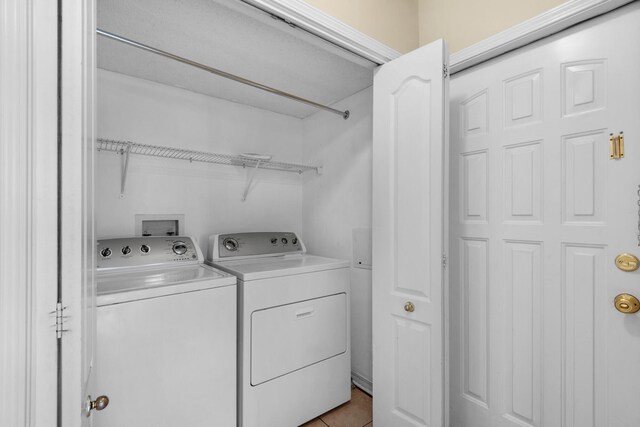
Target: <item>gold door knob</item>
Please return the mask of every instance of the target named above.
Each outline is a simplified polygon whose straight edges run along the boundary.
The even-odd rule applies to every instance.
[[[627,253],[623,253],[616,256],[615,263],[618,268],[623,271],[630,272],[634,271],[638,269],[640,265],[640,261],[635,255]]]
[[[640,311],[640,302],[635,296],[628,294],[620,294],[616,296],[614,301],[615,307],[619,312],[626,314],[632,314]]]
[[[88,397],[87,406],[87,417],[89,417],[92,410],[100,411],[106,408],[109,404],[109,399],[107,395],[102,395],[93,400],[92,401],[90,396]]]
[[[408,312],[413,312],[415,309],[415,307],[413,303],[411,302],[406,302],[404,306],[404,310]]]

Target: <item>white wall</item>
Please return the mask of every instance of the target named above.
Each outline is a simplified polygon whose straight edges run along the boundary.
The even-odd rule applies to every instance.
[[[566,0],[486,0],[480,1],[458,0],[419,0],[418,18],[419,22],[419,45],[421,46],[442,38],[447,41],[449,52],[453,53],[479,42],[491,36],[523,22],[558,6]]]
[[[303,234],[309,252],[320,255],[352,260],[352,229],[357,228],[371,228],[372,158],[372,88],[368,88],[336,104],[338,109],[349,108],[352,116],[346,121],[321,112],[304,119],[305,144],[304,149],[305,162],[322,164],[325,172],[320,176],[306,175],[303,193],[303,205],[302,214]],[[352,371],[370,381],[372,377],[371,298],[371,270],[351,267],[351,319]]]
[[[419,15],[418,0],[351,0],[347,1],[341,0],[305,0],[305,2],[385,44],[403,53],[419,48]]]
[[[353,27],[375,39],[403,53],[407,52],[441,38],[447,40],[449,52],[453,53],[545,12],[564,3],[566,0],[488,0],[480,1],[458,0],[353,0],[349,1],[337,0],[304,0],[309,4]]]
[[[201,248],[206,251],[206,238],[210,233],[275,229],[301,232],[302,177],[294,173],[259,170],[256,175],[257,184],[249,194],[246,202],[240,201],[246,180],[246,171],[239,167],[195,163],[131,155],[124,199],[120,199],[120,155],[108,152],[97,153],[96,176],[96,213],[98,238],[102,238],[134,234],[134,214],[185,214],[185,232],[198,238]],[[251,152],[271,154],[274,160],[299,163],[302,158],[302,121],[298,119],[103,70],[98,70],[98,137],[127,140],[143,143],[233,154]]]

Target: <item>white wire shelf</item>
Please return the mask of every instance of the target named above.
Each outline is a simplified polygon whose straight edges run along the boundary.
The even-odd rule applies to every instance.
[[[250,153],[239,155],[233,155],[214,153],[137,143],[129,141],[123,141],[98,138],[96,142],[97,151],[105,151],[117,153],[122,156],[121,165],[121,185],[120,198],[124,198],[127,174],[130,154],[142,155],[183,160],[191,162],[200,162],[235,166],[247,168],[248,172],[246,185],[241,199],[245,201],[253,182],[256,168],[263,169],[290,172],[301,174],[307,171],[314,171],[320,175],[322,168],[318,166],[313,166],[271,161],[271,156]]]
[[[143,155],[156,157],[177,159],[193,162],[199,162],[238,166],[248,168],[254,168],[274,170],[290,172],[301,174],[308,171],[314,171],[319,174],[322,167],[297,164],[247,158],[240,155],[234,155],[214,153],[137,143],[129,141],[123,141],[98,138],[96,142],[97,151],[104,151],[115,152],[122,155],[129,154]]]

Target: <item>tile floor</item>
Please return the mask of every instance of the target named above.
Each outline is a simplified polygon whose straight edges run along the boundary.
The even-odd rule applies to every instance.
[[[324,414],[313,420],[306,423],[300,427],[372,427],[372,397],[355,387],[352,387],[350,401]]]

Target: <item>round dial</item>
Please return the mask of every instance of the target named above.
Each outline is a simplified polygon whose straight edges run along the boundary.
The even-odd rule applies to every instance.
[[[270,240],[271,244],[275,244],[273,245],[277,244],[277,238],[271,238]]]
[[[182,255],[186,253],[188,249],[188,248],[185,242],[181,241],[177,241],[173,243],[173,245],[172,249],[174,253],[178,255]]]
[[[128,246],[124,246],[123,248],[122,246],[121,252],[123,255],[127,255],[131,253],[131,248]]]
[[[288,239],[283,237],[281,240],[282,243],[286,245],[287,243],[288,245]]]
[[[298,240],[295,236],[292,240],[292,244],[296,245],[298,242]]]
[[[142,253],[146,253],[145,254],[150,252],[150,247],[148,245],[144,244],[142,246],[141,244],[140,250]]]
[[[236,251],[238,248],[238,241],[232,238],[226,238],[223,242],[224,247],[229,251]]]
[[[110,248],[105,248],[100,251],[101,256],[105,258],[110,257],[112,254],[112,252]]]

